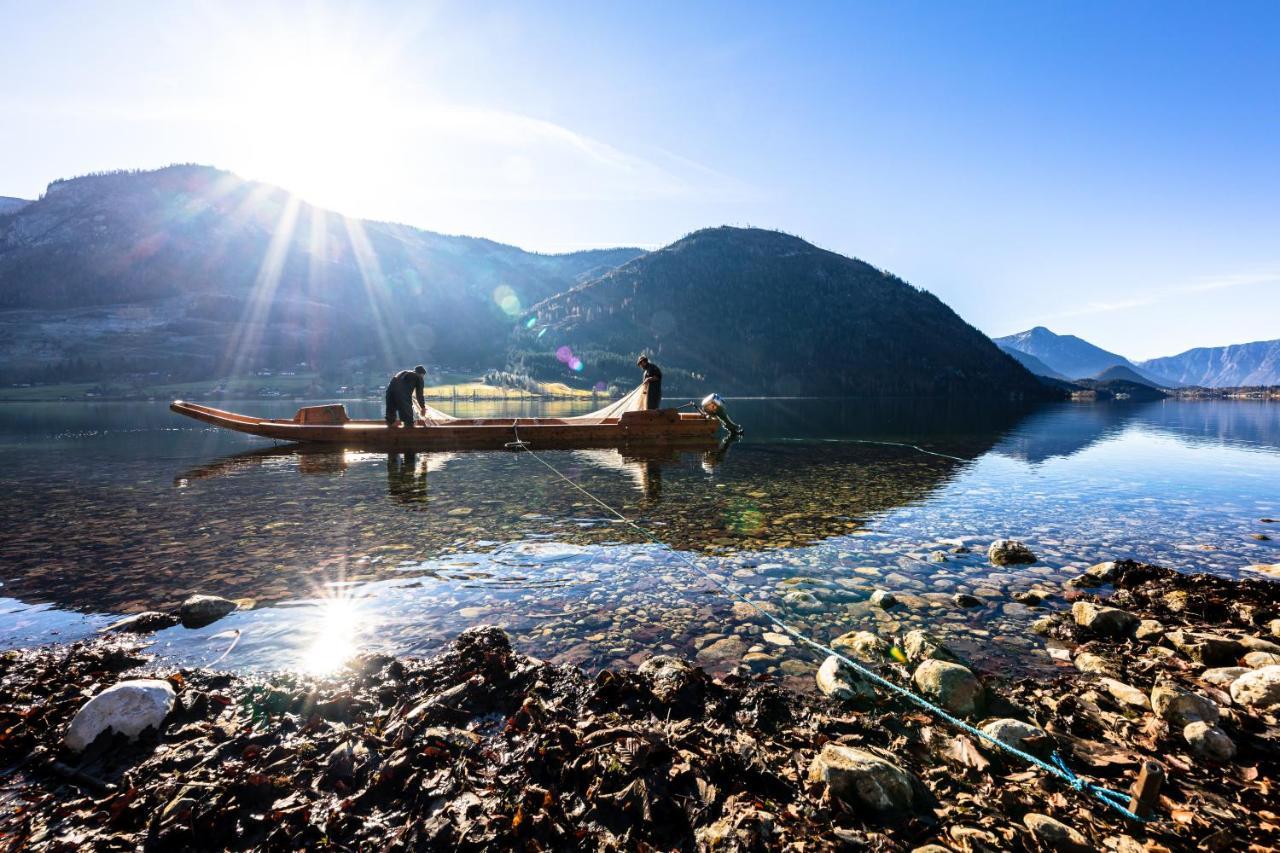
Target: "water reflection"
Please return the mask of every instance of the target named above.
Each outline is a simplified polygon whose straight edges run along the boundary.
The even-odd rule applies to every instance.
[[[24,644],[89,632],[121,612],[170,608],[195,591],[258,600],[259,606],[202,631],[170,630],[158,647],[194,664],[208,664],[227,647],[218,630],[244,630],[227,665],[326,667],[356,648],[398,652],[428,652],[470,624],[496,620],[535,654],[591,665],[622,665],[656,649],[693,654],[709,634],[725,633],[740,619],[661,550],[652,546],[523,454],[504,452],[387,454],[266,448],[246,437],[175,425],[170,414],[122,404],[62,405],[39,417],[0,406],[0,459],[7,485],[0,493],[1,644]],[[1258,518],[1280,516],[1274,485],[1280,474],[1280,406],[1262,403],[1181,403],[1049,406],[1029,413],[983,404],[864,401],[733,401],[734,416],[748,427],[747,439],[710,448],[546,451],[543,457],[583,487],[725,578],[785,608],[787,591],[813,591],[823,609],[790,614],[826,638],[863,624],[889,628],[884,612],[863,606],[871,588],[884,584],[929,603],[889,621],[919,618],[997,635],[981,611],[957,613],[948,601],[954,591],[1008,590],[1020,582],[1055,586],[1081,563],[1127,554],[1192,570],[1232,572],[1247,564],[1280,562],[1276,539],[1256,539]],[[986,541],[1011,533],[1029,541],[1044,561],[1019,573],[992,572],[981,551]],[[902,442],[955,458],[945,458],[863,441]],[[997,611],[1015,622],[1032,616],[1005,602]]]

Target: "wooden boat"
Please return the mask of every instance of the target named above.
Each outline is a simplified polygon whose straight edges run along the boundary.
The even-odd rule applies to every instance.
[[[291,419],[265,419],[183,401],[174,401],[170,407],[173,412],[222,428],[275,440],[305,444],[398,451],[501,448],[520,439],[533,449],[611,447],[650,444],[713,444],[721,423],[700,413],[670,409],[621,411],[617,416],[565,418],[453,418],[448,416],[427,420],[412,428],[400,426],[388,427],[384,421],[349,419],[343,405],[304,407]]]

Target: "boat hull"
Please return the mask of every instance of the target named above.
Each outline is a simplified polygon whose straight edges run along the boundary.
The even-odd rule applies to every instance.
[[[274,440],[311,445],[405,451],[444,449],[497,449],[520,439],[531,448],[580,448],[662,444],[704,444],[715,440],[720,423],[699,413],[688,413],[673,409],[632,411],[602,423],[579,423],[569,419],[545,418],[508,418],[462,419],[411,428],[400,426],[388,427],[384,421],[352,420],[339,424],[306,424],[291,420],[258,418],[183,401],[174,401],[170,407],[173,412],[218,427]]]

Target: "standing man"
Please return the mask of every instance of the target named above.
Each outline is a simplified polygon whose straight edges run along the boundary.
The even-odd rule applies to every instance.
[[[662,373],[659,367],[643,355],[638,358],[637,365],[644,371],[643,385],[647,386],[646,401],[647,399],[646,409],[659,409],[662,397]]]
[[[405,427],[411,428],[416,424],[412,404],[415,393],[419,407],[425,411],[424,393],[426,368],[420,364],[411,371],[403,370],[393,376],[387,387],[385,397],[385,416],[388,427],[394,427],[398,416]]]

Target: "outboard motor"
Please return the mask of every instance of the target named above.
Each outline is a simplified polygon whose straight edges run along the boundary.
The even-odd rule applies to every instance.
[[[717,394],[712,393],[704,398],[699,405],[699,409],[705,416],[717,418],[732,435],[740,435],[744,432],[742,427],[730,419],[722,398]]]

